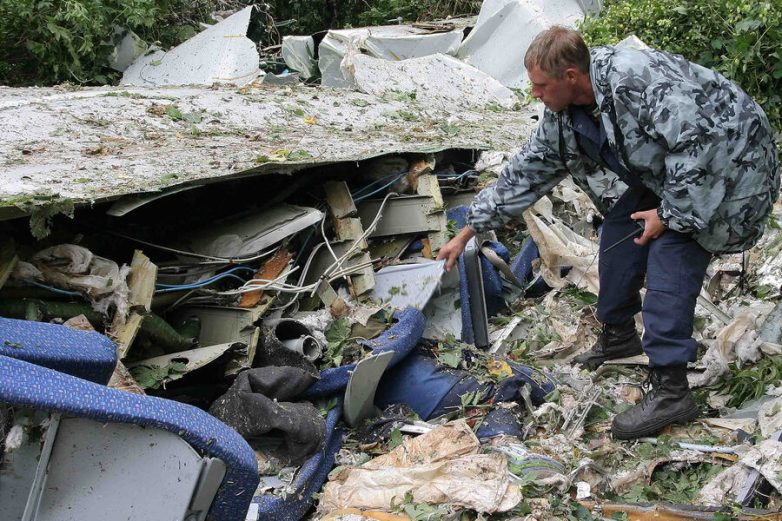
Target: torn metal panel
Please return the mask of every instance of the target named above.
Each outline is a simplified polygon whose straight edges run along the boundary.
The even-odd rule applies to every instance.
[[[314,253],[311,265],[307,273],[304,283],[306,285],[314,283],[325,271],[330,266],[335,262],[334,257],[323,244]],[[353,245],[354,240],[344,240],[346,241],[330,242],[331,248],[336,256],[340,257],[344,256]],[[360,250],[356,250],[350,257],[345,260],[343,266],[347,268],[365,262],[366,257]],[[330,287],[325,279],[322,289],[325,297],[327,292],[330,302],[325,303],[330,306],[333,302],[331,297],[336,297],[334,290],[329,291],[326,286]]]
[[[351,375],[346,388],[343,409],[346,423],[351,426],[355,426],[367,419],[377,414],[377,408],[374,404],[375,393],[379,382],[384,372],[394,355],[392,350],[362,359],[356,366]]]
[[[197,317],[201,323],[201,332],[199,339],[200,345],[215,345],[233,342],[240,342],[250,346],[256,345],[259,337],[259,328],[254,325],[255,321],[261,317],[252,310],[239,308],[194,306],[187,306],[177,310],[175,318],[171,321],[175,322],[190,317]]]
[[[780,473],[780,461],[782,457],[782,431],[778,431],[768,439],[761,442],[759,447],[754,447],[742,456],[740,463],[751,469],[749,476],[736,495],[736,502],[745,507],[753,504],[757,495],[767,496],[768,488],[773,486],[778,492],[782,487],[782,481]]]
[[[119,72],[125,71],[135,60],[145,53],[148,47],[146,43],[131,30],[123,27],[115,26],[112,38],[112,42],[116,44],[108,56],[108,66]]]
[[[324,216],[318,209],[281,204],[271,208],[265,209],[250,215],[231,217],[206,228],[195,230],[183,239],[183,243],[199,254],[235,258],[254,255],[308,227],[318,223]]]
[[[387,61],[363,55],[350,56],[345,59],[346,75],[352,86],[363,92],[379,96],[393,92],[405,93],[431,108],[442,109],[453,105],[480,107],[492,106],[510,109],[521,102],[515,93],[487,74],[455,58],[441,54],[395,62]]]
[[[122,217],[147,204],[174,194],[193,189],[199,186],[178,186],[173,188],[162,190],[158,192],[142,194],[134,194],[123,198],[117,201],[106,211],[107,215],[115,217]]]
[[[378,98],[355,92],[298,86],[281,88],[248,86],[241,89],[185,87],[180,88],[102,87],[69,91],[62,88],[0,88],[0,163],[4,179],[0,189],[0,220],[27,215],[36,208],[94,204],[137,193],[155,193],[168,188],[270,173],[289,174],[318,165],[357,161],[394,153],[424,153],[456,148],[473,149],[515,149],[535,125],[533,110],[498,112],[479,107],[451,107],[447,128],[421,102]],[[400,110],[418,123],[411,124],[399,118]]]
[[[350,81],[343,76],[342,63],[344,57],[351,51],[355,53],[364,52],[375,58],[396,61],[441,53],[452,55],[456,53],[463,36],[461,29],[438,33],[403,25],[337,30],[330,30],[318,46],[319,66],[322,78],[322,85],[333,87],[350,87]]]
[[[409,307],[413,307],[417,309],[424,309],[438,287],[445,272],[444,269],[445,261],[430,261],[416,264],[407,264],[385,267],[375,273],[375,286],[372,297],[390,305],[393,309],[403,309]]]
[[[218,359],[232,349],[238,349],[244,347],[241,343],[226,343],[224,344],[212,345],[195,349],[132,362],[127,364],[127,368],[131,370],[139,366],[146,366],[154,368],[164,368],[170,366],[173,362],[178,362],[186,364],[177,376],[183,375],[201,368]]]
[[[245,350],[237,351],[235,356],[226,366],[226,375],[233,375],[244,369],[249,368],[255,356],[257,346],[260,339],[260,328],[255,325],[266,312],[271,305],[274,299],[266,295],[258,306],[249,309],[239,308],[199,306],[190,306],[181,308],[177,310],[173,320],[177,321],[196,316],[201,322],[201,332],[199,336],[199,344],[209,346],[240,343],[247,346]]]
[[[335,219],[343,219],[349,217],[356,217],[357,211],[353,199],[345,182],[329,182],[324,184],[324,189],[326,193],[326,197],[332,214]]]
[[[362,238],[365,232],[360,220],[354,217],[358,213],[346,182],[332,182],[325,185],[326,196],[334,221],[334,225],[338,241],[358,242],[357,260],[353,263],[366,265],[361,272],[348,277],[349,285],[353,297],[357,297],[368,292],[375,286],[374,275],[370,257],[368,252],[366,239]]]
[[[490,334],[490,339],[491,345],[489,353],[499,355],[505,355],[513,341],[523,339],[529,329],[529,324],[525,324],[522,316],[514,316],[508,324],[501,329],[495,331]]]
[[[195,85],[210,85],[221,82],[242,85],[255,80],[262,72],[259,67],[260,59],[255,42],[248,38],[256,7],[249,6],[219,23],[212,26],[168,52],[158,51],[140,58],[126,69],[120,85],[147,86]]]
[[[460,285],[459,270],[453,269],[449,272],[445,272],[442,278],[442,283],[438,291],[430,300],[428,305],[423,310],[427,319],[423,337],[428,339],[441,340],[451,337],[461,339],[463,324],[462,320],[461,303],[459,295]]]
[[[441,230],[441,220],[438,212],[443,209],[436,207],[433,198],[426,196],[404,196],[388,199],[384,208],[382,216],[370,238],[392,236],[404,234],[436,232]],[[368,224],[374,219],[383,203],[383,200],[367,200],[361,202],[358,208],[358,213],[362,223]]]
[[[584,18],[584,12],[578,0],[484,0],[476,25],[460,46],[457,56],[465,62],[483,71],[499,81],[505,86],[517,88],[526,88],[528,81],[526,69],[521,66],[527,49],[535,36],[542,30],[553,25],[573,26]]]
[[[298,72],[300,77],[305,80],[315,77],[319,74],[317,63],[315,59],[315,44],[313,36],[290,36],[283,36],[282,50],[281,51],[283,59],[288,68]]]
[[[437,251],[441,248],[448,242],[447,229],[447,220],[443,198],[440,189],[437,177],[429,173],[418,176],[417,184],[417,193],[431,198],[431,205],[433,210],[430,216],[438,220],[440,226],[438,230],[428,234],[429,244],[429,252],[425,256],[432,259],[432,253]]]

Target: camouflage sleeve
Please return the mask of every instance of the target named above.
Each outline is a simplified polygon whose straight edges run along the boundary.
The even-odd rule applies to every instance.
[[[514,217],[519,216],[540,198],[547,194],[563,179],[567,176],[568,172],[558,152],[559,144],[559,123],[556,115],[546,111],[543,120],[518,153],[514,155],[502,171],[495,185],[486,188],[477,195],[470,207],[467,218],[467,225],[477,232],[500,228]]]
[[[719,126],[714,120],[715,114],[709,112],[708,99],[699,84],[684,81],[677,83],[667,80],[651,84],[642,95],[645,106],[641,111],[641,117],[647,134],[666,149],[664,176],[659,213],[670,229],[684,233],[705,229],[722,200],[725,189],[719,177],[712,175],[712,165],[722,156],[721,145],[725,145],[725,136],[720,137]]]

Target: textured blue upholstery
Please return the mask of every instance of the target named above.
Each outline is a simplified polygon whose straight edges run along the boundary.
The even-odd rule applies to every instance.
[[[417,344],[424,331],[426,320],[422,312],[414,308],[408,308],[395,314],[396,323],[377,338],[362,343],[376,354],[393,350],[395,354],[388,365],[392,367],[407,356]],[[355,368],[357,364],[351,364],[321,371],[320,379],[305,391],[303,398],[308,399],[330,396],[345,389],[350,378],[350,374]]]
[[[252,449],[238,433],[202,410],[173,401],[123,392],[19,360],[0,355],[0,401],[13,405],[52,411],[103,422],[132,424],[165,430],[176,434],[201,453],[221,459],[227,465],[227,472],[210,509],[209,519],[216,521],[243,521],[259,480],[256,457]],[[107,514],[112,506],[107,505]]]
[[[96,332],[81,331],[60,325],[23,320],[0,318],[0,354],[98,383],[106,384],[113,373],[116,363],[116,346],[107,337]]]
[[[526,282],[531,279],[533,268],[532,264],[535,259],[539,258],[539,251],[533,239],[529,236],[522,244],[519,252],[512,262],[510,269],[519,281]]]
[[[326,422],[326,429],[327,435],[322,449],[307,460],[299,469],[294,480],[289,487],[290,491],[285,498],[271,494],[254,497],[253,502],[259,504],[259,521],[297,521],[305,515],[313,504],[313,493],[319,492],[326,480],[334,464],[335,455],[342,446],[342,430],[335,428],[342,415],[342,400],[340,399],[335,407],[329,411]]]

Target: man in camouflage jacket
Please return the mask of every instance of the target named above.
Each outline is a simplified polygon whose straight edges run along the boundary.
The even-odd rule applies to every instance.
[[[627,439],[651,435],[671,423],[691,421],[699,414],[686,380],[686,364],[697,356],[692,332],[695,304],[712,254],[743,251],[754,245],[764,232],[765,220],[779,192],[780,180],[773,134],[764,112],[742,89],[715,72],[665,52],[605,46],[589,51],[577,31],[555,26],[537,35],[524,58],[534,95],[547,106],[537,130],[503,170],[496,184],[480,192],[471,206],[467,226],[439,252],[450,269],[468,241],[478,232],[501,227],[546,194],[568,174],[587,192],[605,216],[600,238],[598,317],[605,327],[593,349],[573,359],[591,370],[608,360],[647,352],[650,362],[652,389],[638,405],[614,418],[612,432],[616,438]],[[641,342],[632,317],[641,310],[645,333]],[[635,230],[639,236],[607,249]],[[642,305],[639,293],[645,278],[647,291]]]

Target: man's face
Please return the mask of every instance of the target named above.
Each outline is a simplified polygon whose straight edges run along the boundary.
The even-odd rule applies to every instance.
[[[527,71],[531,84],[531,93],[534,98],[539,99],[544,103],[547,108],[553,112],[559,112],[571,104],[574,94],[573,83],[569,78],[567,71],[560,80],[545,73],[536,65]]]

